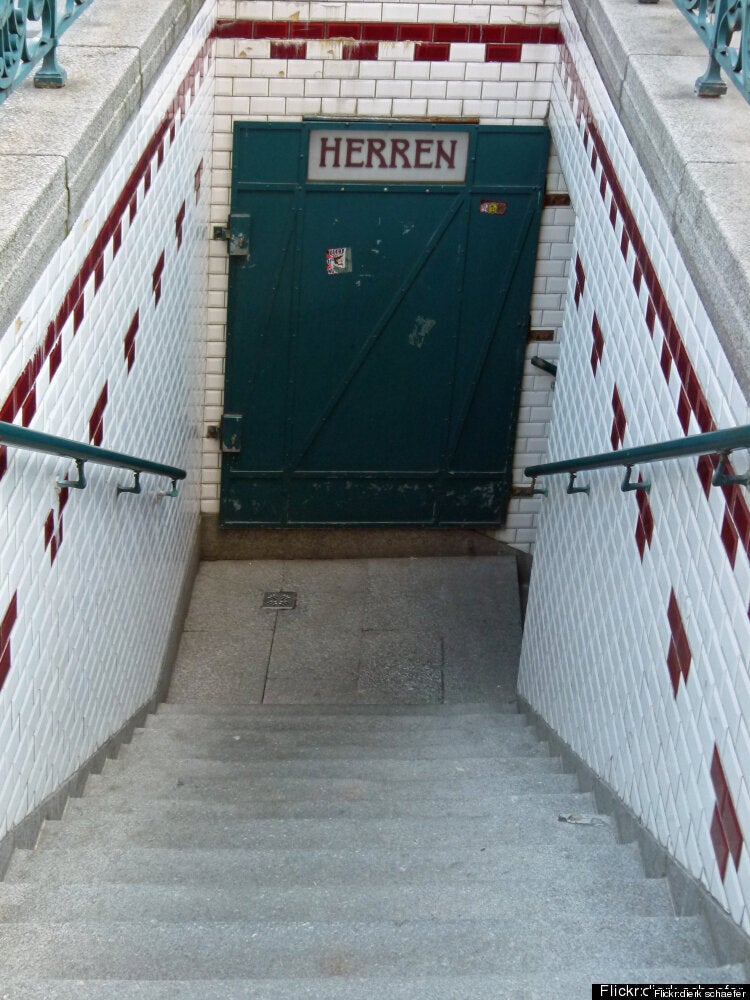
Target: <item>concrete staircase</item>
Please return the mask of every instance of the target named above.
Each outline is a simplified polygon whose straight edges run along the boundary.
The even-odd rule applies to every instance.
[[[83,798],[70,800],[62,821],[45,823],[36,851],[16,851],[0,893],[0,1000],[380,1000],[520,1000],[589,997],[591,982],[743,982],[742,967],[717,967],[705,928],[698,918],[674,918],[666,881],[645,878],[635,845],[618,845],[607,821],[588,824],[561,822],[559,816],[589,816],[596,808],[518,715],[487,705],[397,706],[213,706],[164,704],[100,776],[90,777]]]

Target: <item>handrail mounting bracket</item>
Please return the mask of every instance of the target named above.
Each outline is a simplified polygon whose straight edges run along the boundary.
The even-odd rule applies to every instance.
[[[728,460],[730,452],[722,452],[712,480],[712,486],[718,486],[737,485],[750,486],[750,473],[743,475],[727,475],[724,471]]]
[[[569,483],[566,492],[570,495],[580,493],[588,494],[590,491],[590,484],[586,484],[585,486],[575,486],[576,472],[569,472]]]
[[[650,492],[651,483],[650,480],[642,481],[635,483],[631,482],[632,466],[628,465],[621,486],[621,491],[626,492],[642,490],[647,493]]]
[[[84,472],[85,461],[81,459],[75,459],[78,477],[76,481],[58,478],[56,484],[59,489],[77,489],[82,490],[86,488],[87,483]]]
[[[134,494],[141,494],[140,477],[140,472],[136,471],[133,471],[133,475],[134,479],[132,487],[125,487],[118,484],[117,489],[117,494],[127,493]]]

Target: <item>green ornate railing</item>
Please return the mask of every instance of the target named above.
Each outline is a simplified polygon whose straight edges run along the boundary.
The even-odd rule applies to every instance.
[[[117,486],[117,493],[141,493],[140,474],[146,473],[171,479],[171,490],[160,495],[172,497],[177,496],[177,481],[186,479],[186,470],[142,459],[122,453],[31,430],[0,421],[0,444],[11,447],[39,452],[71,459],[77,464],[78,480],[58,479],[56,484],[61,488],[83,489],[87,485],[84,470],[85,462],[125,469],[133,473],[133,486]]]
[[[65,85],[66,72],[59,64],[57,57],[57,45],[61,36],[78,16],[91,4],[94,0],[63,0],[48,0],[0,0],[0,103],[41,63],[40,67],[33,80],[36,87],[59,88]]]
[[[711,432],[649,445],[630,448],[528,467],[524,469],[524,475],[532,479],[532,493],[544,495],[548,491],[536,488],[536,479],[540,477],[567,473],[570,477],[567,493],[589,493],[590,486],[575,486],[575,480],[578,472],[613,467],[623,467],[626,471],[621,488],[623,492],[650,489],[650,481],[631,482],[632,468],[637,465],[706,454],[714,454],[718,456],[712,482],[716,486],[739,484],[747,486],[750,482],[750,475],[737,475],[727,472],[728,457],[734,450],[750,448],[750,424],[730,429]]]
[[[695,81],[696,94],[705,97],[716,97],[726,93],[727,88],[721,76],[722,69],[746,100],[750,101],[750,0],[673,0],[695,30],[709,51],[709,62],[705,73]],[[655,3],[659,0],[639,0],[640,3]]]

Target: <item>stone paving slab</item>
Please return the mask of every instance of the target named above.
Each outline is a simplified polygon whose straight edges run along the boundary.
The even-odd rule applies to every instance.
[[[342,560],[306,560],[203,563],[198,573],[169,697],[171,703],[207,700],[213,704],[402,704],[423,705],[513,698],[520,648],[520,614],[515,559],[504,556]],[[291,610],[262,609],[264,591],[294,592],[297,605]]]

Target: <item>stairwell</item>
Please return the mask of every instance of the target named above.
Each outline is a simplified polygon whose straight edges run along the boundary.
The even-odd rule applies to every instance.
[[[666,879],[646,879],[636,845],[617,843],[613,826],[517,712],[514,689],[520,634],[515,561],[509,557],[204,564],[198,578],[168,701],[67,807],[62,821],[46,822],[35,851],[16,851],[0,891],[0,1000],[257,1000],[372,1000],[531,1000],[548,996],[589,997],[591,982],[744,982],[742,966],[720,966],[700,917],[675,917]],[[293,609],[262,608],[268,592],[297,595]]]

